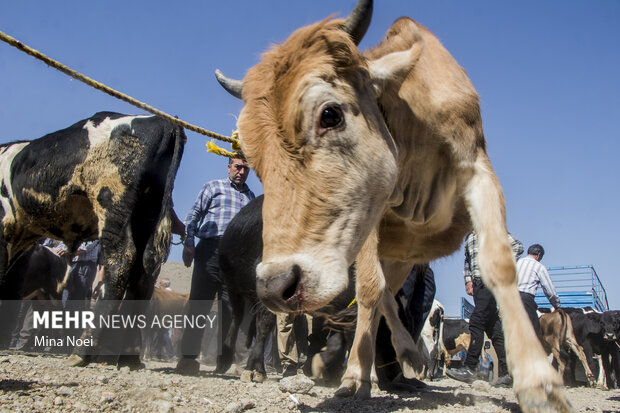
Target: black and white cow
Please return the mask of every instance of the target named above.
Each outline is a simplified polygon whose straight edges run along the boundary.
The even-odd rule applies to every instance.
[[[153,276],[166,257],[169,248],[172,206],[171,193],[186,139],[183,129],[159,118],[151,116],[131,116],[108,112],[100,112],[69,127],[30,141],[21,141],[0,145],[0,300],[19,299],[17,280],[7,276],[9,265],[42,236],[62,240],[73,254],[83,241],[100,239],[105,267],[104,279],[105,289],[104,301],[100,299],[97,310],[104,313],[115,311],[106,301],[123,299],[144,300],[149,298],[154,284]],[[89,359],[84,348],[77,348],[69,364],[84,365]],[[84,333],[93,335],[96,346],[99,342],[100,331]],[[139,345],[139,333],[136,329],[135,340]]]
[[[613,388],[615,385],[615,380],[620,373],[618,345],[616,341],[612,339],[613,319],[615,312],[607,312],[603,313],[585,310],[581,308],[571,308],[561,307],[570,317],[572,322],[574,333],[578,343],[582,346],[585,356],[591,370],[595,375],[599,371],[599,376],[603,376],[608,387]],[[575,358],[571,354],[570,369],[573,373],[572,377],[569,377],[569,381],[575,382],[574,371],[574,367],[576,363]],[[600,355],[602,364],[602,372],[594,359],[594,355]],[[599,380],[598,386],[604,387],[602,380]]]
[[[467,351],[469,347],[471,338],[469,330],[469,323],[463,319],[449,319],[444,319],[443,327],[442,340],[444,360],[444,368],[449,367],[452,356],[453,356],[463,350]]]
[[[429,315],[424,323],[417,345],[424,359],[424,371],[422,374],[431,379],[435,377],[439,363],[442,357],[443,349],[443,330],[445,310],[442,304],[438,301],[434,299]]]

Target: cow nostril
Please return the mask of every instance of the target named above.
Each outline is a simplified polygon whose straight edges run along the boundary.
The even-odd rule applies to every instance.
[[[301,269],[298,265],[294,265],[291,270],[291,276],[289,285],[283,292],[282,298],[286,301],[295,295],[301,274]]]

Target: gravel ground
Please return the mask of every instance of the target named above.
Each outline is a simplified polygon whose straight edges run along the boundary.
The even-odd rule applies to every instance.
[[[478,381],[470,386],[448,379],[428,383],[428,389],[418,393],[389,393],[373,388],[371,400],[340,399],[331,397],[336,389],[312,384],[308,379],[300,375],[280,382],[277,374],[269,374],[268,380],[261,384],[239,382],[238,375],[214,376],[207,372],[214,368],[203,365],[199,376],[182,376],[173,372],[174,363],[147,362],[145,370],[134,371],[96,364],[83,368],[68,368],[63,365],[64,357],[5,353],[0,353],[0,412],[102,411],[141,412],[286,412],[290,411],[319,412],[519,412],[513,390],[490,388],[487,382]],[[567,389],[568,396],[576,410],[582,412],[620,412],[620,390],[607,391],[585,388]]]

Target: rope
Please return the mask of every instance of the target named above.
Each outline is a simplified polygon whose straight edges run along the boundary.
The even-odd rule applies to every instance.
[[[232,144],[233,149],[238,151],[240,147],[239,142],[234,135],[230,137],[219,134],[194,125],[179,119],[125,94],[115,90],[80,73],[48,57],[42,53],[29,47],[12,37],[0,31],[0,39],[12,46],[42,61],[48,65],[94,88],[137,107],[184,128],[209,137]],[[221,149],[211,142],[216,149],[207,151],[230,157],[235,157],[240,156],[235,152],[231,152]],[[210,150],[212,148],[207,144]]]
[[[382,368],[386,367],[390,365],[396,364],[399,362],[396,360],[389,362],[388,363],[376,366],[376,368]]]

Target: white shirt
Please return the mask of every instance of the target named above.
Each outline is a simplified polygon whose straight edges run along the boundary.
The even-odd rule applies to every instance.
[[[560,306],[560,299],[552,283],[548,272],[545,266],[529,255],[522,258],[517,261],[517,282],[519,291],[531,294],[535,296],[538,286],[542,286],[544,292],[552,305],[556,308]]]

